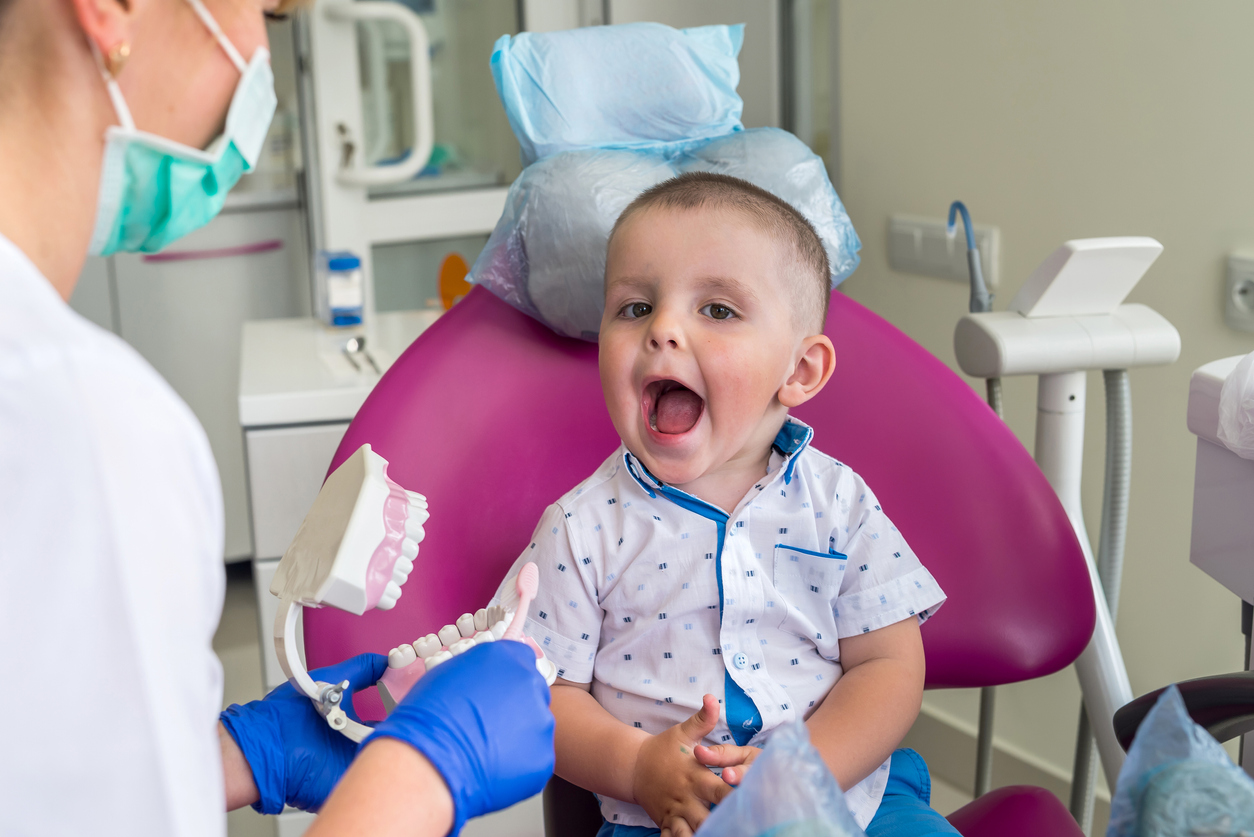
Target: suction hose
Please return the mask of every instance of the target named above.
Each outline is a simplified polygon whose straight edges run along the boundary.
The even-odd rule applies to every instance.
[[[1105,370],[1103,374],[1106,398],[1106,449],[1102,515],[1097,564],[1104,594],[1113,622],[1117,613],[1126,541],[1127,516],[1130,485],[1132,428],[1130,384],[1127,370]],[[1083,831],[1089,833],[1092,827],[1097,774],[1097,751],[1090,720],[1085,710],[1081,707],[1070,801],[1070,810]]]
[[[993,297],[988,291],[983,275],[979,250],[976,246],[974,231],[968,210],[962,201],[954,201],[949,208],[947,226],[947,232],[951,239],[956,235],[955,223],[957,214],[961,214],[965,233],[970,284],[969,311],[975,313],[991,311]],[[995,687],[982,687],[980,693],[979,721],[974,795],[978,798],[991,789],[993,730],[995,711]],[[999,417],[1003,418],[1001,382],[999,378],[988,378],[986,382],[988,404]]]

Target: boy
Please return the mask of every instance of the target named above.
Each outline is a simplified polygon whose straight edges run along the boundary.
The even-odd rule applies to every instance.
[[[525,628],[560,669],[551,704],[557,720],[557,774],[601,796],[602,837],[691,834],[742,777],[773,728],[800,716],[843,789],[858,823],[875,834],[956,834],[927,804],[926,766],[911,751],[892,753],[917,715],[925,672],[919,625],[945,598],[855,473],[810,446],[811,430],[787,414],[819,392],[834,371],[834,347],[822,333],[830,290],[827,258],[817,234],[796,209],[746,182],[718,174],[689,173],[647,190],[624,210],[609,238],[599,356],[604,398],[623,444],[593,475],[547,509],[519,563],[534,559],[541,572],[540,593],[529,612]]]

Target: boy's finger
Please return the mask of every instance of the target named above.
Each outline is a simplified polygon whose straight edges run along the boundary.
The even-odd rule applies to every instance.
[[[680,817],[674,817],[668,822],[668,827],[662,830],[663,837],[692,837],[693,831],[684,818]]]
[[[693,786],[693,792],[698,799],[712,805],[720,803],[734,788],[718,776],[707,771],[703,776],[697,778]]]
[[[717,698],[711,694],[705,694],[703,700],[703,705],[700,710],[678,725],[680,733],[685,739],[694,743],[699,742],[712,732],[718,721],[719,715]]]
[[[747,761],[752,751],[758,749],[752,747],[720,744],[711,746],[697,745],[694,749],[694,754],[697,760],[702,764],[709,767],[726,767],[741,764]]]

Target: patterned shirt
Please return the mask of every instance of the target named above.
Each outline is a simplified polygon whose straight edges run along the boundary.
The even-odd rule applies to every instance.
[[[838,639],[875,630],[914,616],[921,624],[946,598],[935,580],[920,563],[857,473],[809,445],[814,431],[791,417],[776,436],[767,474],[729,514],[692,495],[660,482],[622,446],[591,476],[546,510],[529,544],[507,577],[512,577],[527,560],[538,563],[540,590],[524,625],[567,681],[592,684],[591,693],[615,718],[655,735],[698,711],[706,692],[721,697],[720,723],[706,742],[763,746],[773,728],[812,713],[842,674]],[[877,810],[889,772],[887,762],[845,795],[857,822],[864,828]],[[627,825],[653,825],[642,807],[602,796],[601,812],[609,822]]]

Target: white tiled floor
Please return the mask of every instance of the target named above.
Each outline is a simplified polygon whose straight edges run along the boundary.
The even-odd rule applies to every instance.
[[[246,563],[228,567],[228,581],[222,619],[214,641],[214,648],[222,662],[224,673],[224,707],[232,703],[243,703],[264,696],[256,602],[251,576]],[[228,837],[275,837],[274,820],[245,808],[228,814]],[[932,807],[946,815],[970,801],[971,797],[950,785],[933,778],[932,787]],[[497,831],[486,821],[473,823],[464,834],[470,835]],[[501,816],[508,818],[511,812],[503,812]],[[534,806],[534,801],[522,804]]]

